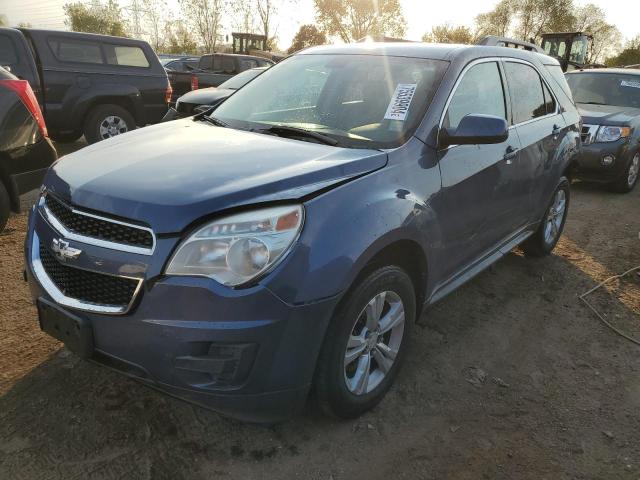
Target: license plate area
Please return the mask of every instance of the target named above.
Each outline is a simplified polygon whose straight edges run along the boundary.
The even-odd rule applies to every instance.
[[[93,352],[93,336],[91,324],[88,319],[68,313],[55,305],[41,298],[37,302],[39,321],[41,330],[64,343],[67,348],[83,358],[88,358],[92,356]]]

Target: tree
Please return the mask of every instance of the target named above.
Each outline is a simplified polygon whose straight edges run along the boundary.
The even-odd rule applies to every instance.
[[[165,13],[167,9],[166,1],[162,0],[142,0],[145,16],[144,14],[147,36],[154,51],[159,52],[163,50],[165,46],[165,38],[166,26]]]
[[[127,36],[126,31],[126,23],[122,15],[121,10],[116,0],[108,0],[106,4],[92,4],[88,6],[80,2],[65,4],[63,8],[66,16],[65,23],[72,31],[93,33],[118,36]]]
[[[330,35],[337,35],[345,42],[355,41],[370,35],[375,36],[386,35],[396,37],[403,37],[406,31],[406,23],[399,0],[315,0],[316,17],[323,30]]]
[[[7,16],[3,14],[0,14],[0,27],[3,27],[8,25],[8,23]]]
[[[504,37],[508,36],[516,13],[516,2],[513,0],[501,0],[492,11],[477,15],[475,19],[477,37],[481,37],[489,35],[494,35]]]
[[[593,46],[587,57],[587,62],[590,63],[602,62],[604,58],[610,57],[619,52],[621,47],[620,40],[621,35],[618,29],[613,25],[607,22],[605,12],[599,7],[593,4],[588,4],[584,6],[577,8],[574,17],[575,18],[572,30],[577,31],[585,32],[593,35]]]
[[[541,34],[547,32],[558,32],[569,31],[573,25],[575,18],[573,14],[575,10],[573,0],[517,0],[516,6],[518,18],[518,22],[515,31],[516,36],[521,39],[538,43],[541,38]]]
[[[640,64],[640,34],[634,38],[628,41],[624,49],[617,55],[608,58],[604,63],[608,66],[617,66],[636,65]]]
[[[233,6],[234,19],[233,28],[237,31],[248,33],[254,33],[256,26],[256,9],[254,3],[255,0],[234,0],[232,4]]]
[[[311,46],[320,45],[327,43],[326,35],[314,25],[302,25],[294,38],[291,46],[288,50],[289,55],[290,54]]]
[[[172,22],[167,22],[165,26],[165,32],[166,44],[164,49],[166,53],[177,54],[197,54],[197,45],[192,36],[184,21],[180,20]]]
[[[193,26],[204,46],[206,52],[210,53],[214,52],[222,26],[221,22],[223,14],[225,13],[227,5],[225,0],[180,0],[180,4],[185,16]]]
[[[433,26],[430,33],[425,33],[422,38],[422,42],[437,43],[451,43],[470,44],[475,43],[476,37],[469,27],[465,26],[452,26],[449,24],[444,24]]]

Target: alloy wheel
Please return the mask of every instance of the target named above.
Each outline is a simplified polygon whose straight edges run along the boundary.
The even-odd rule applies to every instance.
[[[128,127],[125,121],[120,117],[115,115],[111,115],[107,117],[100,123],[99,132],[101,138],[104,139],[110,138],[128,131]]]
[[[640,172],[640,152],[633,157],[629,170],[627,182],[629,187],[633,187],[637,179]]]
[[[381,383],[391,369],[397,357],[404,333],[405,313],[404,305],[399,295],[392,291],[385,291],[378,294],[369,301],[356,320],[348,341],[344,357],[344,377],[348,390],[355,395],[363,395],[371,392]]]
[[[559,236],[566,209],[566,195],[564,189],[559,189],[556,193],[552,204],[545,220],[545,242],[549,245],[553,244]]]

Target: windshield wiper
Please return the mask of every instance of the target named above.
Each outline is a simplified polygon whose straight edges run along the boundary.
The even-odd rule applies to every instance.
[[[286,137],[304,137],[316,140],[324,144],[334,146],[340,144],[337,140],[327,135],[295,127],[283,125],[274,125],[266,128],[256,129],[251,129],[251,131],[259,133],[270,134]]]
[[[200,113],[200,114],[196,115],[197,118],[199,115],[199,119],[203,119],[216,126],[223,127],[228,127],[230,126],[226,123],[212,116],[208,115],[205,115],[210,111],[208,110],[205,111]]]
[[[599,102],[595,102],[592,101],[588,102],[576,102],[579,103],[593,105],[606,105],[605,103]]]

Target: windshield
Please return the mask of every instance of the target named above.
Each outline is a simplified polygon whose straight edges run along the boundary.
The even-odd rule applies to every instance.
[[[230,79],[220,84],[218,88],[225,89],[231,89],[235,90],[242,87],[251,80],[257,76],[265,70],[263,67],[258,69],[253,69],[245,71],[236,75]]]
[[[640,75],[611,74],[597,73],[577,73],[566,75],[566,77],[576,103],[585,103],[609,105],[640,108]]]
[[[265,71],[262,75],[232,96],[213,112],[212,116],[235,128],[262,129],[275,125],[295,127],[319,133],[336,139],[341,146],[360,148],[394,148],[405,142],[417,128],[448,64],[447,62],[427,59],[366,55],[318,55],[309,54],[294,56]]]

